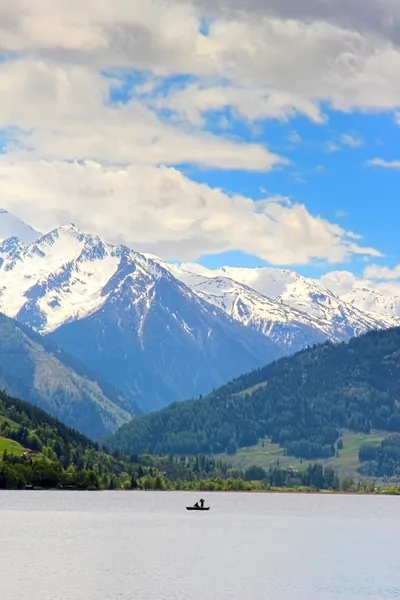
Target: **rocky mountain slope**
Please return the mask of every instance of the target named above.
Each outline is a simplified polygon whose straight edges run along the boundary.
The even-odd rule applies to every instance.
[[[115,430],[130,419],[136,412],[124,396],[110,385],[103,382],[75,359],[69,356],[52,342],[12,319],[0,313],[0,388],[15,396],[22,397],[27,401],[45,410],[68,425],[94,438],[102,436]]]
[[[256,269],[223,268],[215,272],[206,270],[206,275],[191,272],[155,258],[202,298],[221,308],[234,319],[240,323],[261,332],[272,340],[284,351],[293,352],[305,347],[328,339],[335,342],[345,341],[373,329],[389,328],[400,323],[395,317],[361,310],[353,303],[347,303],[319,285],[292,271],[266,268]],[[260,293],[245,283],[246,280],[254,284],[256,274],[258,286],[266,291],[268,295]]]
[[[138,402],[147,411],[173,401],[207,392],[231,378],[279,357],[282,353],[270,339],[238,323],[221,310],[203,299],[156,262],[123,246],[109,245],[96,236],[85,234],[71,225],[58,228],[27,245],[14,238],[0,244],[2,263],[0,267],[0,309],[36,331],[49,336],[65,349],[124,392],[134,404]]]

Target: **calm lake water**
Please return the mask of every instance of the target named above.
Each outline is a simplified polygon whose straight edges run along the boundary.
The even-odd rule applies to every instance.
[[[198,495],[190,493],[112,492],[95,493],[33,492],[0,492],[0,595],[2,600],[182,600],[337,600],[400,598],[400,498],[387,497],[245,494],[208,494],[202,495],[212,507],[208,513],[187,512],[184,507],[198,499]]]

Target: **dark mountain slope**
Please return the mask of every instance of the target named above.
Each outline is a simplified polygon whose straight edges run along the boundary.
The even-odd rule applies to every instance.
[[[28,401],[44,409],[67,424],[94,438],[112,432],[129,419],[133,413],[125,397],[109,384],[103,382],[92,374],[75,358],[69,356],[51,341],[43,337],[16,321],[0,314],[0,386],[12,395],[23,397]]]
[[[61,326],[49,336],[68,352],[76,356],[93,370],[102,373],[145,411],[163,407],[173,401],[208,392],[237,375],[281,356],[282,352],[276,345],[260,333],[248,329],[231,319],[221,310],[202,300],[164,269],[154,265],[154,272],[141,270],[135,263],[128,261],[120,281],[110,282],[113,291],[102,306],[88,317]]]
[[[305,350],[238,378],[204,398],[175,404],[160,412],[140,417],[125,425],[114,435],[112,443],[116,448],[137,452],[144,449],[161,453],[234,452],[236,448],[255,444],[261,437],[268,436],[287,449],[287,453],[307,458],[331,455],[341,427],[367,433],[372,428],[400,432],[400,327],[384,331],[372,332],[348,342],[336,345],[328,343]]]

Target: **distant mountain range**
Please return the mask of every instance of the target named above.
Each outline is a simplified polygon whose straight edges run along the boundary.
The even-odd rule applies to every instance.
[[[303,348],[327,340],[344,341],[373,329],[389,328],[398,324],[395,298],[384,307],[380,300],[366,300],[367,292],[341,299],[312,281],[291,271],[265,268],[257,269],[257,277],[262,273],[264,294],[252,288],[255,270],[228,267],[201,275],[153,256],[138,253],[124,246],[111,244],[92,234],[82,232],[73,225],[63,226],[43,235],[5,211],[0,212],[0,262],[0,311],[55,344],[114,387],[124,399],[123,409],[131,416],[141,410],[145,412],[163,407],[171,402],[205,394],[229,380]]]
[[[399,321],[400,309],[400,295],[390,296],[386,296],[378,291],[369,289],[364,287],[360,287],[347,294],[343,295],[342,298],[345,302],[362,310],[380,318],[392,320],[396,323]]]
[[[267,268],[254,269],[222,268],[214,276],[212,270],[203,275],[188,271],[155,258],[178,278],[204,299],[221,308],[234,319],[244,325],[262,333],[274,341],[284,353],[296,351],[307,346],[324,341],[328,339],[335,342],[345,341],[373,329],[389,328],[400,324],[400,320],[393,315],[358,309],[357,302],[346,302],[318,284],[292,271]],[[270,289],[270,297],[260,293],[244,282],[253,278],[255,271],[262,272],[263,288]]]

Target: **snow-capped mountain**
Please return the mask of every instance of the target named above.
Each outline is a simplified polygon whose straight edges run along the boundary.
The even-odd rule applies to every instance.
[[[376,290],[363,287],[359,287],[347,294],[342,295],[341,298],[346,303],[356,307],[366,312],[395,320],[400,320],[400,296],[387,296]]]
[[[62,347],[112,383],[134,402],[138,402],[146,410],[164,405],[171,401],[204,393],[245,371],[249,371],[282,355],[276,345],[266,337],[231,319],[225,312],[201,298],[160,264],[126,247],[106,243],[96,236],[83,233],[72,225],[54,229],[31,244],[24,244],[13,237],[0,245],[0,310],[41,333],[48,335]]]
[[[104,243],[99,237],[80,232],[73,224],[58,228],[43,236],[32,244],[24,244],[15,238],[4,241],[0,246],[0,256],[2,260],[0,268],[0,309],[9,316],[27,324],[42,333],[49,333],[64,323],[84,317],[100,307],[108,299],[103,289],[117,271],[123,256],[135,257],[140,261],[141,256],[125,248]]]
[[[348,302],[347,296],[338,297],[332,292],[311,279],[304,277],[293,271],[266,267],[253,268],[224,267],[217,273],[231,278],[252,288],[260,293],[328,323],[332,323],[336,326],[341,317],[349,319],[355,326],[354,336],[366,330],[365,328],[375,328],[377,319],[383,328],[399,324],[394,314],[380,310],[374,310],[367,307],[363,308],[355,302]],[[361,319],[361,327],[359,332],[356,322]],[[355,309],[355,313],[351,312],[349,305]],[[377,294],[373,290],[369,290],[373,294]]]
[[[14,235],[0,243],[0,311],[51,338],[94,371],[99,372],[126,396],[146,410],[164,405],[171,401],[198,395],[242,373],[306,346],[326,340],[342,341],[371,329],[390,327],[399,324],[397,305],[390,306],[376,295],[374,305],[366,291],[349,298],[340,298],[317,283],[292,271],[262,267],[255,269],[225,267],[217,271],[192,269],[169,263],[152,255],[140,254],[129,248],[108,243],[96,236],[82,232],[73,225],[60,227],[28,243],[18,237],[20,224],[8,232]],[[361,309],[363,293],[365,309]]]
[[[308,345],[325,341],[331,332],[315,319],[302,312],[267,297],[247,286],[227,277],[203,276],[157,259],[179,279],[185,283],[197,294],[205,300],[219,307],[234,319],[247,327],[253,328],[274,341],[285,353],[294,352]]]
[[[165,266],[178,278],[183,281],[204,299],[221,308],[233,318],[244,325],[254,328],[270,338],[284,350],[293,352],[306,346],[329,339],[333,341],[343,341],[372,329],[384,328],[400,324],[393,318],[385,315],[374,314],[360,310],[355,306],[347,303],[311,280],[307,279],[292,271],[266,268],[252,269],[233,268],[225,267],[217,271],[203,270],[201,274],[188,271],[176,265],[169,265],[164,261],[159,261]],[[246,280],[264,291],[264,294],[245,284]]]
[[[229,278],[216,277],[214,278],[205,278],[193,286],[194,291],[204,299],[223,309],[228,314],[237,321],[262,333],[274,341],[285,351],[295,351],[318,342],[324,341],[329,335],[329,331],[324,331],[323,324],[319,324],[317,320],[282,303],[277,302],[260,294],[254,290]]]
[[[16,237],[23,242],[30,243],[36,240],[42,234],[25,223],[4,209],[0,209],[0,242],[12,237]]]

